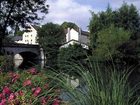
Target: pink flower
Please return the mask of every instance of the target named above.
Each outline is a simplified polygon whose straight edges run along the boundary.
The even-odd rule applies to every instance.
[[[60,100],[59,100],[56,98],[55,98],[52,105],[60,105]]]
[[[37,72],[36,68],[32,68],[28,70],[29,73],[33,75],[37,74]]]
[[[23,86],[28,86],[32,84],[31,80],[28,79],[23,82]]]
[[[6,95],[11,95],[9,94],[13,92],[9,89],[11,88],[8,88],[6,85],[3,89],[2,93]]]
[[[41,88],[39,87],[37,87],[34,92],[33,95],[36,96],[41,92]]]
[[[35,87],[31,89],[32,91],[33,92],[37,89]]]
[[[47,99],[45,97],[41,97],[41,105],[47,105]]]
[[[2,92],[1,94],[0,92],[0,99],[4,99],[5,97]]]
[[[52,98],[49,96],[47,98],[43,96],[42,98],[41,96],[41,105],[47,105],[48,101]]]
[[[15,83],[20,77],[20,75],[18,74],[14,74],[12,78],[12,83]]]
[[[8,101],[11,101],[15,99],[15,97],[14,93],[11,93],[8,99]]]
[[[21,90],[17,93],[21,96],[25,95],[24,94],[22,90]]]
[[[8,74],[11,79],[11,82],[14,83],[20,78],[20,75],[18,73],[10,72],[8,73],[10,74]]]
[[[0,103],[0,105],[8,105],[6,103],[6,99],[2,99]]]
[[[14,93],[15,97],[23,96],[24,94],[22,90],[19,91]]]

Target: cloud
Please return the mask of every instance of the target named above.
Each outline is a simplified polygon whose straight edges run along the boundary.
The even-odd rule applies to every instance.
[[[65,21],[72,22],[76,24],[84,30],[85,30],[89,29],[86,27],[89,25],[89,21],[91,17],[90,11],[88,10],[94,11],[96,13],[100,11],[105,11],[109,3],[113,10],[120,8],[122,6],[123,2],[128,2],[126,3],[131,4],[133,3],[137,8],[140,12],[140,0],[47,0],[47,4],[49,4],[49,12],[45,17],[44,21],[42,23],[52,22],[55,23],[61,24]]]
[[[85,30],[85,28],[86,30],[89,23],[89,19],[91,16],[90,11],[88,10],[93,10],[92,6],[88,5],[81,4],[77,2],[75,1],[77,0],[48,0],[47,3],[48,4],[50,5],[49,12],[46,16],[45,18],[45,22],[51,22],[61,24],[65,21],[72,22],[76,24],[80,27]]]

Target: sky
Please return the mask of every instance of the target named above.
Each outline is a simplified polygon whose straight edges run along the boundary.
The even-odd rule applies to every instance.
[[[140,0],[47,0],[47,2],[46,2],[49,6],[49,12],[45,17],[43,21],[43,23],[51,22],[59,24],[61,24],[66,21],[67,22],[72,22],[78,25],[83,30],[88,30],[88,26],[91,18],[91,14],[90,11],[92,11],[96,13],[106,10],[108,4],[110,4],[110,5],[113,10],[117,9],[121,6],[124,1],[128,3],[126,4],[134,4],[140,12]]]

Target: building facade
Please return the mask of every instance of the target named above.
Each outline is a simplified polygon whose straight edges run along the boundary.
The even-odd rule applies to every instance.
[[[71,29],[69,28],[67,29],[66,38],[66,43],[62,46],[60,47],[68,47],[70,43],[72,45],[75,43],[81,44],[83,47],[84,48],[88,49],[89,39],[89,32],[84,31],[79,28],[80,29],[76,30],[72,28]]]
[[[71,28],[72,29],[68,28],[67,27],[66,36],[66,42],[60,47],[68,47],[70,43],[72,45],[75,43],[81,44],[83,47],[84,48],[88,49],[89,39],[89,32],[84,31],[79,28],[76,29],[78,30]],[[38,37],[37,36],[37,32],[35,28],[29,24],[27,24],[25,28],[25,32],[23,33],[22,38],[17,38],[19,37],[15,38],[19,40],[14,41],[17,43],[28,44],[32,44],[36,45],[38,44],[37,41]]]
[[[37,32],[35,28],[29,24],[26,24],[25,29],[25,31],[22,36],[22,40],[18,40],[14,42],[18,43],[27,44],[32,44],[37,45],[38,44],[37,41],[38,36],[37,38]]]

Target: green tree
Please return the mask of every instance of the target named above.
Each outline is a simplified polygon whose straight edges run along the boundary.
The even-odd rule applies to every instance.
[[[130,5],[131,6],[127,5],[127,3],[124,3],[118,11],[116,11],[116,15],[114,16],[114,20],[116,20],[115,23],[115,25],[119,27],[123,27],[123,28],[132,32],[131,39],[137,39],[138,34],[140,30],[140,20],[139,22],[140,18],[139,13],[136,7],[132,4]],[[117,19],[115,18],[116,16],[117,18]]]
[[[25,31],[20,31],[20,30],[16,32],[15,31],[15,36],[22,36],[24,32]]]
[[[112,24],[117,28],[122,28],[127,32],[131,32],[130,35],[130,37],[128,41],[127,40],[125,44],[124,41],[121,46],[120,44],[119,50],[124,56],[122,57],[127,58],[127,62],[129,57],[130,59],[132,58],[138,61],[140,57],[140,46],[139,48],[140,40],[140,21],[140,17],[139,13],[137,9],[133,4],[129,5],[128,4],[124,2],[122,6],[119,9],[112,11],[112,9],[108,6],[107,10],[96,14],[93,12],[91,12],[92,16],[91,20],[90,21],[89,27],[90,33],[90,46],[93,50],[94,53],[96,49],[100,48],[98,47],[101,46],[98,42],[99,38],[99,33],[102,32],[102,33],[106,30],[103,30],[107,28]],[[100,53],[103,53],[101,50]],[[113,51],[113,46],[112,49]],[[103,46],[105,45],[101,45]],[[109,41],[109,38],[108,39]],[[115,41],[114,42],[115,44]],[[98,52],[99,54],[99,51]]]
[[[64,31],[62,27],[60,25],[51,23],[46,23],[48,24],[42,25],[43,26],[39,29],[38,30],[38,34],[39,40],[38,38],[39,43],[43,48],[45,51],[45,53],[47,61],[46,63],[47,63],[46,65],[50,67],[56,67],[57,63],[57,57],[59,49],[60,46],[64,43],[65,37]]]
[[[10,29],[14,32],[17,28],[17,27],[22,26],[24,26],[25,23],[32,23],[36,21],[34,20],[38,20],[42,19],[38,13],[39,12],[43,14],[49,13],[48,12],[48,5],[46,5],[46,0],[0,0],[0,48],[2,45],[2,41],[8,34],[9,29]]]
[[[129,5],[126,3],[125,3],[121,6],[122,7],[117,10],[119,11],[116,11],[114,16],[115,24],[118,27],[122,27],[126,30],[130,31],[131,32],[131,36],[129,41],[122,45],[121,49],[120,49],[125,56],[124,57],[125,62],[130,65],[135,65],[139,64],[140,54],[140,45],[139,47],[140,43],[140,17],[139,12],[135,6],[133,4]]]
[[[75,23],[69,22],[64,22],[60,25],[65,29],[69,28],[73,28],[77,30],[78,28],[78,27]]]
[[[80,44],[76,44],[72,45],[70,44],[68,47],[64,48],[60,48],[58,56],[58,66],[60,71],[66,73],[70,74],[71,76],[72,74],[75,75],[77,71],[73,71],[73,68],[69,65],[71,65],[70,63],[74,62],[78,64],[79,62],[79,64],[83,64],[83,65],[85,64],[85,60],[87,57],[87,51],[88,50],[84,49],[83,48]]]
[[[100,12],[96,14],[93,12],[91,12],[92,17],[89,24],[90,36],[90,44],[91,48],[96,48],[97,47],[97,43],[96,39],[98,39],[97,33],[101,30],[105,28],[110,26],[113,22],[113,12],[110,6],[108,4],[108,7],[106,11]]]
[[[118,28],[113,25],[111,25],[111,26],[100,31],[99,31],[97,35],[98,35],[98,37],[97,41],[98,45],[94,51],[93,55],[95,59],[96,58],[98,60],[108,60],[112,58],[118,56],[116,57],[121,57],[122,53],[119,51],[119,47],[127,41],[129,40],[131,34],[129,33],[131,32],[126,31],[122,28]]]

